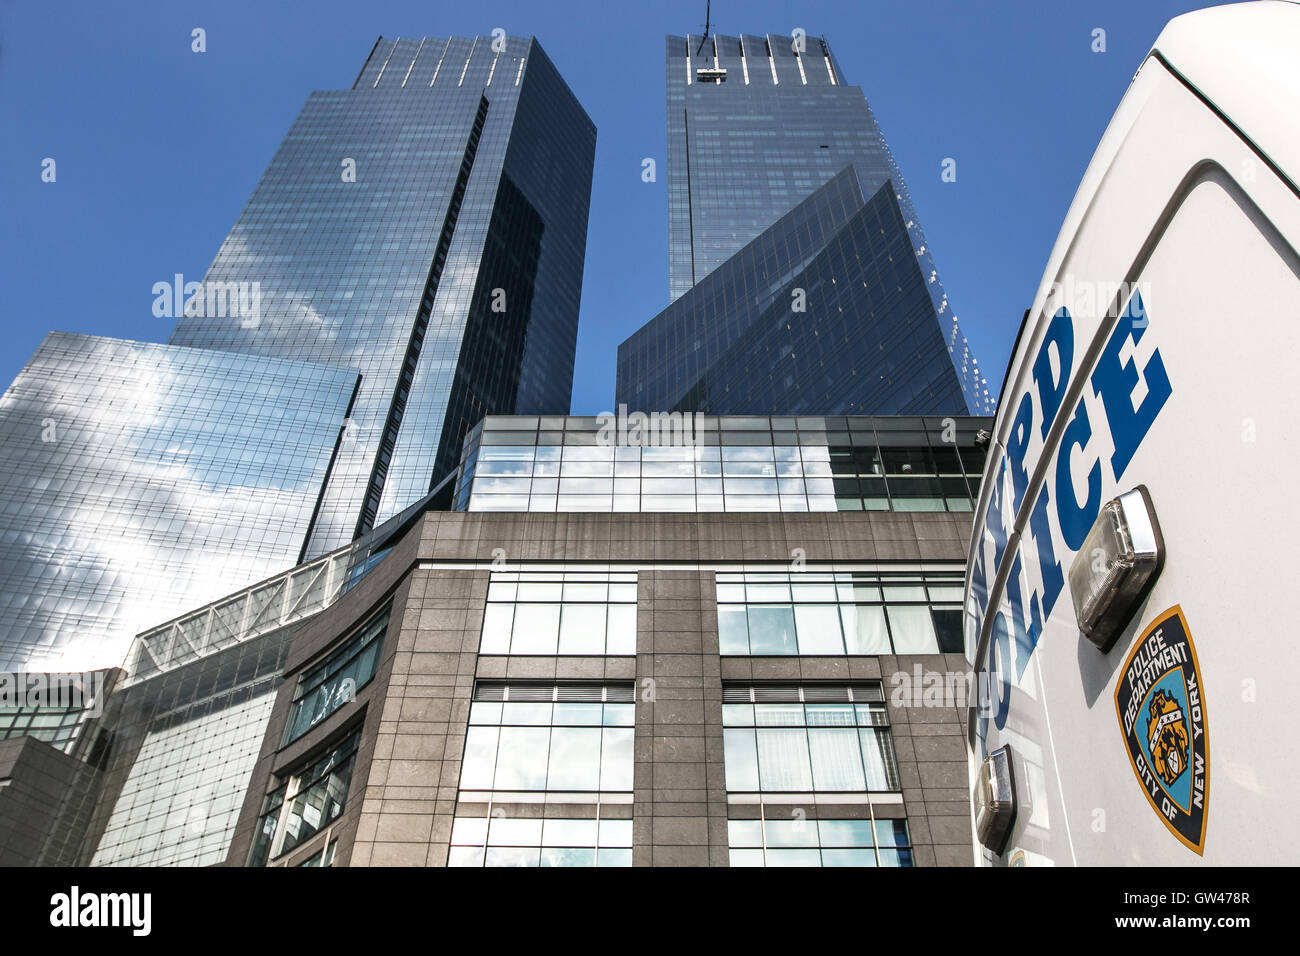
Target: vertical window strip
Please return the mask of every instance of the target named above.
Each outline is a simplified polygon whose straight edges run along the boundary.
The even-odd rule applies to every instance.
[[[447,52],[450,46],[451,38],[448,38],[443,51],[437,63],[429,85],[432,88],[439,73]]]
[[[462,69],[458,83],[458,87],[462,86],[466,74],[476,46],[478,37],[476,36],[471,45],[471,49]]]
[[[405,88],[407,81],[408,81],[414,66],[422,50],[422,48],[427,38],[422,38],[416,53],[413,57],[401,85],[401,88]]]
[[[420,41],[420,46],[415,48],[415,56],[411,56],[411,65],[407,66],[407,74],[402,77],[402,88],[406,91],[406,83],[411,77],[411,70],[415,69],[415,61],[420,59],[420,52],[424,47],[426,36],[421,36]]]
[[[382,67],[371,88],[377,88],[392,55],[400,41],[400,36],[394,43],[387,56]]]

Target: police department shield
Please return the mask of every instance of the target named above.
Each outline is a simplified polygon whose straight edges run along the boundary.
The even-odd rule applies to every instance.
[[[1209,759],[1205,695],[1200,673],[1187,622],[1178,605],[1160,614],[1135,643],[1122,667],[1115,691],[1116,712],[1133,771],[1156,815],[1185,846],[1201,855],[1206,831],[1209,785]]]

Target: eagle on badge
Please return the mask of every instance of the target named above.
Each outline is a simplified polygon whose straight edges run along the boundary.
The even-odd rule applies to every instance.
[[[1184,713],[1177,700],[1161,689],[1156,692],[1150,704],[1147,728],[1148,744],[1154,770],[1165,784],[1172,784],[1184,771],[1188,764],[1186,756],[1189,742],[1189,736]]]

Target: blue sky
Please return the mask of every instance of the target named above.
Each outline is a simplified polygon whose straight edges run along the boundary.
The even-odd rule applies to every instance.
[[[0,336],[0,383],[8,384],[50,329],[164,342],[172,321],[152,317],[152,285],[178,272],[197,280],[205,270],[309,92],[349,87],[377,36],[536,34],[598,127],[598,139],[572,411],[591,415],[611,407],[616,344],[668,304],[666,182],[642,183],[641,159],[653,156],[665,170],[664,34],[701,31],[705,1],[648,3],[529,0],[485,0],[473,3],[331,0],[303,3],[153,1],[41,3],[0,0]],[[1164,22],[1205,0],[988,0],[854,0],[800,3],[718,0],[711,16],[717,32],[788,33],[797,27],[828,37],[849,83],[863,87],[902,169],[955,311],[996,393],[1023,310],[1029,305],[1067,206],[1112,112]],[[207,31],[207,53],[191,53],[189,32],[198,25]],[[41,183],[41,160],[57,161],[57,183]],[[943,159],[956,159],[957,181],[940,181]],[[1095,28],[1106,30],[1106,53],[1090,50]]]

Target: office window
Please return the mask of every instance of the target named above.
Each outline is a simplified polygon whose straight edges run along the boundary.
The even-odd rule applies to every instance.
[[[632,865],[632,820],[601,818],[580,819],[514,818],[508,816],[458,817],[454,822],[448,866],[457,867],[624,867]]]
[[[322,830],[340,816],[345,808],[360,735],[358,728],[322,755],[288,777],[265,798],[250,858],[250,866],[261,866],[300,845]]]
[[[0,707],[0,740],[25,736],[31,736],[43,741],[60,750],[65,750],[73,743],[84,712],[81,707],[35,706]]]
[[[568,572],[492,572],[479,649],[481,654],[630,656],[636,653],[636,572]]]
[[[720,573],[716,575],[720,650],[721,655],[821,655],[853,655],[961,653],[963,649],[961,618],[962,577],[960,572],[830,572],[811,569],[793,573]]]
[[[528,416],[486,418],[482,433],[467,440],[458,498],[469,511],[794,512],[850,510],[972,511],[971,486],[977,486],[983,459],[964,454],[984,420],[961,418],[950,436],[944,419],[858,418],[837,418],[705,417],[703,429],[692,428],[691,443],[603,446],[596,419],[567,419],[566,440],[590,438],[595,444],[551,444],[560,433],[524,429]]]
[[[389,546],[369,555],[362,561],[348,570],[343,584],[341,593],[345,593],[353,588],[391,552],[393,546]]]
[[[291,706],[284,744],[297,739],[355,697],[357,691],[371,680],[377,667],[390,612],[385,609],[319,664],[305,671],[301,678]]]
[[[309,868],[314,867],[319,868],[332,866],[338,840],[331,840],[327,845],[297,865],[301,868]]]
[[[463,756],[460,786],[462,802],[476,793],[512,794],[511,799],[529,801],[550,793],[575,794],[580,802],[587,802],[589,795],[632,791],[634,716],[633,684],[505,684],[481,681],[476,684]]]
[[[724,686],[723,710],[726,788],[733,793],[849,792],[898,791],[901,787],[882,689],[878,683],[850,685],[756,686]]]
[[[729,820],[728,833],[730,865],[734,867],[908,867],[914,865],[906,820],[897,819],[876,820],[866,819],[849,819]]]

